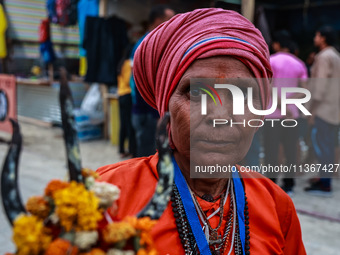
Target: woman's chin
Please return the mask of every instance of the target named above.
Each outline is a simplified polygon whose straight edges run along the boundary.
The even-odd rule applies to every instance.
[[[229,153],[212,151],[207,152],[205,151],[191,151],[190,159],[190,163],[192,167],[201,166],[208,166],[206,167],[213,166],[232,166],[236,164],[237,163],[235,155]]]

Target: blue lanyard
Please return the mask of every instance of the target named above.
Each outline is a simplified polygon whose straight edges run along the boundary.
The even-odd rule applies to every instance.
[[[182,173],[174,157],[172,158],[175,172],[175,183],[179,192],[190,226],[196,241],[197,246],[201,255],[211,255],[211,252],[200,223],[200,221],[195,208],[188,186]],[[245,236],[244,213],[244,208],[245,204],[244,197],[244,191],[242,183],[237,171],[234,166],[232,173],[234,184],[237,211],[239,226],[239,232],[241,237],[242,249],[244,255]]]
[[[232,171],[232,175],[234,186],[236,204],[238,221],[239,232],[240,236],[243,254],[245,254],[245,221],[244,216],[245,200],[245,196],[243,184],[242,185],[241,179],[237,170],[235,166],[233,166]]]
[[[181,171],[178,166],[176,161],[173,156],[173,161],[175,172],[175,183],[179,192],[189,223],[197,244],[200,254],[205,255],[211,255],[210,248],[203,231],[200,223],[194,203],[193,203],[191,195],[184,177],[183,176]]]

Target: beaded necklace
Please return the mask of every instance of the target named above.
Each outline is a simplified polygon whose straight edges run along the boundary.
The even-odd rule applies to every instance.
[[[194,255],[199,254],[197,247],[195,238],[192,232],[189,222],[187,218],[181,198],[177,188],[175,184],[173,184],[173,190],[171,196],[173,211],[178,232],[186,255]],[[230,229],[233,224],[233,228],[231,249],[229,252],[230,255],[234,244],[235,255],[242,255],[242,246],[239,231],[238,224],[238,220],[235,216],[236,209],[234,199],[232,195],[230,197],[230,209],[228,215],[228,219],[227,223],[222,240],[223,241],[216,246],[210,247],[212,255],[224,254],[224,250],[228,243],[230,238]],[[245,196],[245,208],[244,212],[245,220],[245,237],[246,241],[245,246],[245,255],[250,255],[250,240],[249,221],[249,217],[248,204],[246,194]]]
[[[186,202],[190,196],[190,192],[186,192],[185,187],[185,181],[168,145],[168,131],[166,127],[170,119],[170,114],[166,112],[158,128],[157,141],[157,145],[159,153],[159,161],[157,165],[157,169],[159,174],[159,181],[156,188],[157,191],[147,206],[142,211],[139,216],[147,215],[154,219],[158,219],[163,212],[167,204],[169,193],[171,193],[171,198],[174,215],[180,239],[186,254],[200,254],[199,249],[202,249],[202,253],[209,254],[212,252],[213,254],[224,253],[224,248],[229,241],[231,224],[233,225],[233,230],[231,240],[231,248],[228,255],[231,253],[234,245],[235,255],[242,255],[244,249],[245,255],[250,255],[250,242],[249,217],[247,197],[242,184],[236,171],[236,178],[232,179],[235,184],[235,189],[231,188],[232,193],[235,197],[231,196],[231,200],[228,223],[225,230],[222,241],[217,247],[212,247],[216,250],[208,252],[210,247],[206,247],[204,237],[198,232],[200,223],[196,220],[194,215],[188,219],[184,208],[189,208],[188,214],[190,215],[192,210],[197,210],[182,202],[182,194]],[[244,210],[244,216],[238,212],[236,217],[237,209]],[[173,173],[178,171],[177,177],[173,178]],[[192,230],[191,225],[195,231],[195,236]],[[201,241],[197,244],[196,238]],[[241,220],[239,227],[238,220]]]
[[[228,186],[226,190],[222,195],[220,199],[220,205],[218,210],[217,210],[207,217],[203,211],[199,203],[198,202],[196,197],[190,188],[189,188],[193,202],[197,211],[203,226],[202,230],[204,230],[206,238],[210,246],[215,247],[211,249],[214,250],[220,250],[224,244],[225,242],[218,233],[218,231],[221,226],[223,220],[223,216],[224,206],[227,200],[230,189],[231,182],[229,178],[228,185]],[[216,228],[212,228],[210,224],[209,219],[211,218],[218,213],[219,210],[220,214],[219,223]],[[228,225],[232,225],[233,211],[233,201],[232,192],[230,192],[231,197],[230,202],[230,209],[228,219],[229,217]],[[229,235],[229,233],[225,232],[226,235]]]

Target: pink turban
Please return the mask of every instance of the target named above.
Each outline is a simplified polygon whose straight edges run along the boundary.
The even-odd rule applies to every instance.
[[[190,12],[176,15],[168,21],[163,23],[147,35],[138,48],[134,57],[134,66],[133,70],[137,88],[146,102],[159,111],[161,117],[168,109],[168,103],[170,98],[182,76],[195,59],[199,59],[224,55],[232,56],[243,62],[253,73],[256,78],[267,78],[263,81],[259,82],[261,98],[263,108],[267,107],[269,99],[269,84],[268,80],[272,75],[269,60],[269,55],[268,48],[259,30],[255,28],[253,24],[245,18],[236,12],[213,8],[199,9]]]

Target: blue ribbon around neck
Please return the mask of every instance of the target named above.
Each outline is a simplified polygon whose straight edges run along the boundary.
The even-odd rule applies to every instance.
[[[245,200],[245,194],[243,185],[241,179],[237,170],[235,166],[233,166],[232,171],[232,175],[234,186],[235,196],[236,200],[236,204],[238,220],[239,231],[242,247],[243,254],[245,254],[245,220],[244,216]]]
[[[175,183],[179,192],[190,226],[196,241],[197,246],[201,255],[211,255],[211,252],[200,222],[198,215],[189,190],[188,186],[184,177],[174,157],[172,159],[174,167],[175,173]],[[235,192],[236,204],[238,219],[239,230],[242,246],[243,253],[244,255],[245,237],[244,212],[245,201],[244,198],[244,191],[242,183],[237,171],[238,170],[233,166],[232,178],[233,176],[234,188]]]

